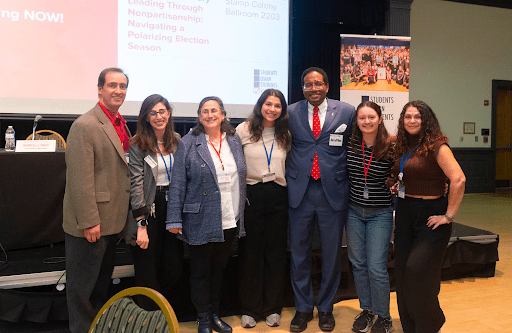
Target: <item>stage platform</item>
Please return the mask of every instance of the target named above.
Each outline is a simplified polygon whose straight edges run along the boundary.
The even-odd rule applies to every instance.
[[[67,320],[67,314],[65,289],[61,290],[65,285],[65,272],[64,243],[58,243],[53,245],[7,251],[7,264],[0,265],[0,332],[24,332],[13,330],[13,322],[30,322],[34,323],[57,322],[56,326],[62,326],[59,322]],[[447,249],[442,274],[443,280],[471,277],[494,277],[498,253],[499,236],[487,231],[462,225],[458,223],[453,223],[453,234]],[[232,287],[238,285],[238,259],[235,253],[228,263],[223,284],[223,298],[221,302],[221,315],[230,315],[237,314],[239,309],[237,288]],[[134,284],[133,267],[129,250],[125,244],[120,243],[117,250],[116,266],[113,277],[112,294]],[[194,320],[195,314],[189,295],[188,271],[188,261],[185,257],[185,273],[176,290],[180,291],[167,296],[180,321]],[[345,245],[342,250],[342,280],[336,296],[336,302],[357,297]],[[320,279],[321,253],[316,249],[313,254],[313,283],[316,288]],[[394,261],[393,244],[389,244],[388,267],[392,289],[394,291]],[[285,291],[285,306],[294,306],[293,292],[289,284]],[[42,329],[36,332],[62,332]],[[23,327],[25,323],[19,323],[15,327]],[[45,328],[48,324],[37,324]],[[0,254],[0,260],[4,260],[3,254]]]

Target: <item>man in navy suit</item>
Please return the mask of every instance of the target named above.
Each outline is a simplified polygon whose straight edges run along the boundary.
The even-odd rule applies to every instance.
[[[340,282],[341,270],[341,245],[342,233],[346,218],[346,211],[349,200],[349,182],[346,164],[346,154],[352,122],[355,111],[354,107],[346,103],[326,98],[329,87],[327,74],[320,68],[313,67],[305,70],[301,77],[303,92],[305,99],[289,106],[289,127],[292,137],[292,146],[286,171],[289,200],[291,262],[291,276],[295,297],[296,313],[290,325],[290,332],[302,332],[307,328],[307,324],[313,317],[313,311],[315,304],[311,276],[311,241],[315,223],[318,225],[322,254],[322,278],[316,306],[318,311],[320,329],[325,332],[331,332],[335,326],[335,321],[332,313],[334,297]]]

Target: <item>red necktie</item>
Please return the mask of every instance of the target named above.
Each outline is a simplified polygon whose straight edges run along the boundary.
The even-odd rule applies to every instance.
[[[319,135],[321,131],[320,120],[318,112],[319,112],[319,108],[318,107],[314,107],[313,112],[313,127],[312,131],[316,139]],[[320,173],[318,159],[318,155],[315,151],[315,155],[312,168],[311,175],[317,181],[320,177]]]

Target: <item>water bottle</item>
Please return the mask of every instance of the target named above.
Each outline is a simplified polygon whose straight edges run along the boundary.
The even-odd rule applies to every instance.
[[[5,150],[8,151],[14,151],[15,149],[15,132],[13,128],[13,126],[8,126],[8,127],[5,133],[5,142],[6,140],[5,146]]]

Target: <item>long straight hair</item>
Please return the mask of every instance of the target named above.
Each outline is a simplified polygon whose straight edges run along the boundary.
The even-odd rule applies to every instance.
[[[161,102],[169,112],[169,118],[164,133],[164,147],[167,153],[174,153],[177,148],[179,139],[174,135],[174,126],[172,114],[173,109],[166,98],[158,94],[154,94],[149,96],[143,101],[140,112],[138,117],[136,134],[131,138],[131,143],[138,145],[142,151],[157,151],[157,139],[152,126],[148,120],[149,114],[155,105]]]
[[[376,138],[373,147],[373,153],[375,160],[383,160],[391,158],[391,148],[390,137],[387,131],[383,122],[381,122],[378,127]],[[350,143],[350,147],[357,155],[358,151],[358,146],[362,144],[362,132],[357,124],[357,121],[359,110],[364,107],[368,107],[374,110],[377,114],[379,118],[382,118],[382,112],[381,107],[377,104],[371,101],[366,101],[359,104],[356,110],[352,126],[353,131],[351,136]]]
[[[287,150],[291,142],[291,136],[288,127],[288,117],[286,100],[282,92],[276,89],[267,89],[262,93],[253,109],[252,114],[247,119],[249,126],[249,130],[251,135],[250,139],[252,142],[256,142],[262,137],[262,133],[264,128],[263,123],[263,117],[261,110],[268,97],[273,96],[278,98],[282,106],[281,115],[275,121],[275,134],[276,140],[281,148]]]

